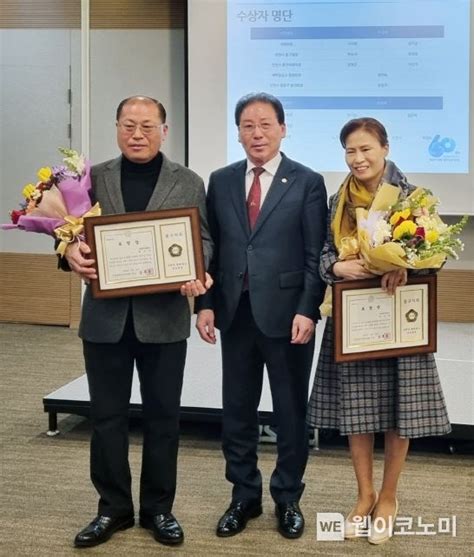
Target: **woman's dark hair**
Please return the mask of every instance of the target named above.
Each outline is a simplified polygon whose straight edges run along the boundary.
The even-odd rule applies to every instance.
[[[285,123],[285,116],[283,107],[281,101],[276,97],[267,93],[261,92],[259,93],[251,93],[240,98],[236,104],[235,113],[235,122],[237,126],[239,126],[242,112],[248,105],[258,102],[270,104],[274,108],[278,122],[281,125]]]
[[[125,99],[120,102],[117,108],[116,115],[116,120],[118,121],[120,117],[123,107],[128,103],[132,103],[136,101],[143,101],[157,106],[160,118],[162,123],[166,123],[166,111],[162,103],[155,99],[147,96],[138,95],[136,96],[132,96]]]
[[[353,119],[346,123],[341,130],[339,138],[342,146],[346,148],[346,141],[348,136],[355,131],[361,129],[365,130],[375,136],[376,136],[382,146],[388,145],[388,136],[385,127],[376,119],[368,117]]]

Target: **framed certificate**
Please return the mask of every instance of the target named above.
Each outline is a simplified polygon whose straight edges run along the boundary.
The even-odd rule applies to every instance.
[[[95,259],[98,278],[91,281],[92,294],[96,298],[111,298],[179,290],[182,284],[189,280],[200,279],[204,284],[205,278],[205,270],[198,207],[121,214],[85,218],[84,223],[86,242],[91,249],[91,258]]]
[[[436,275],[427,275],[410,278],[405,286],[397,287],[394,295],[389,295],[380,288],[380,278],[373,279],[335,282],[333,286],[334,356],[337,363],[368,359],[398,357],[413,354],[435,352],[437,345],[437,330]]]

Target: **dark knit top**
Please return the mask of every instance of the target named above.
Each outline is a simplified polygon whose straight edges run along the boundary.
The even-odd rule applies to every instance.
[[[146,208],[155,188],[161,169],[163,158],[162,154],[158,153],[156,157],[150,161],[145,163],[136,163],[131,161],[122,155],[121,172],[121,187],[124,204],[126,212],[139,211],[144,211]]]

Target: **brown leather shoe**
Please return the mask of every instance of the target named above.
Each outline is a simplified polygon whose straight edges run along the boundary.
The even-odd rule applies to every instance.
[[[262,513],[261,501],[237,501],[231,503],[231,504],[219,521],[216,530],[216,535],[220,537],[229,537],[237,534],[244,530],[249,519],[259,517]]]
[[[109,540],[114,533],[120,530],[124,530],[133,527],[135,522],[133,516],[113,517],[98,515],[92,522],[77,534],[74,540],[74,547],[92,547],[103,543]]]

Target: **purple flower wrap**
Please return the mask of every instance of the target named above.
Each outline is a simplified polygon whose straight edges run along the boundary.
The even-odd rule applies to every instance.
[[[63,204],[66,210],[64,216],[71,215],[79,218],[91,209],[91,202],[89,194],[91,188],[90,169],[90,163],[86,162],[85,170],[80,180],[73,178],[66,178],[57,185],[62,197]],[[44,215],[23,215],[18,220],[18,224],[2,224],[1,228],[7,230],[16,228],[30,232],[43,233],[54,237],[54,230],[66,223],[63,218],[51,217]],[[41,211],[41,202],[38,207]]]

